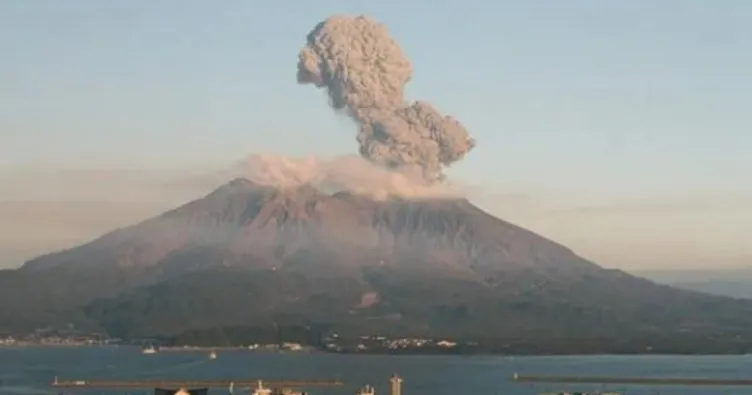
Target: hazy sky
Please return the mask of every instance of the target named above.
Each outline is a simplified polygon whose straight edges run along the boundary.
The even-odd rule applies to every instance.
[[[366,13],[386,23],[413,63],[415,72],[409,96],[429,100],[464,123],[479,143],[475,151],[449,172],[452,178],[485,188],[475,199],[488,210],[563,243],[606,266],[627,268],[752,265],[752,71],[752,2],[692,0],[534,1],[443,0],[193,1],[141,1],[27,0],[0,2],[0,234],[0,266],[15,266],[33,254],[77,243],[205,192],[209,185],[184,189],[161,186],[188,171],[199,172],[222,167],[256,152],[328,156],[355,153],[355,126],[327,108],[324,92],[295,83],[297,55],[309,30],[324,17],[337,13]]]

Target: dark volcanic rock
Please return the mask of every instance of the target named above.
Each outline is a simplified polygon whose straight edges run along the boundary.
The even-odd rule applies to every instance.
[[[179,272],[215,266],[271,266],[298,265],[306,255],[332,255],[332,265],[346,267],[378,264],[395,265],[423,265],[429,268],[442,265],[481,274],[492,274],[526,268],[549,270],[566,267],[566,271],[591,269],[596,266],[585,262],[564,247],[485,213],[465,200],[431,200],[415,201],[401,200],[375,201],[344,193],[329,196],[307,187],[288,190],[279,190],[260,186],[239,178],[220,188],[204,198],[128,228],[115,231],[84,245],[35,259],[23,266],[23,271],[37,271],[56,267],[81,268],[108,266],[133,267],[162,267]]]

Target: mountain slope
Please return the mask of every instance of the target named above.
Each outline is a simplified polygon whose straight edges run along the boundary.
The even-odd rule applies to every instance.
[[[34,259],[23,266],[21,270],[30,271],[63,266],[80,268],[113,265],[124,267],[145,267],[158,266],[182,271],[200,266],[248,264],[270,266],[307,257],[288,259],[300,251],[315,252],[324,256],[334,254],[340,263],[362,265],[399,258],[401,266],[429,259],[434,266],[440,262],[477,271],[509,270],[522,267],[554,267],[560,264],[581,267],[591,267],[565,248],[525,230],[488,215],[465,200],[390,201],[378,202],[345,193],[329,196],[306,187],[290,190],[280,190],[256,185],[246,180],[234,180],[206,197],[131,227],[110,233],[90,243],[68,250]],[[342,259],[346,253],[353,253],[352,259]],[[223,262],[211,261],[221,256]]]
[[[346,193],[327,195],[307,187],[279,191],[238,178],[203,198],[127,228],[117,230],[86,244],[32,260],[18,270],[0,274],[0,330],[27,330],[41,326],[73,325],[126,337],[162,336],[173,337],[188,332],[253,326],[278,327],[327,328],[354,334],[408,334],[501,339],[556,339],[562,344],[573,339],[608,339],[614,345],[626,338],[653,339],[666,336],[723,341],[747,336],[752,323],[752,303],[673,289],[614,270],[606,270],[579,257],[565,247],[489,215],[465,200],[377,201]]]

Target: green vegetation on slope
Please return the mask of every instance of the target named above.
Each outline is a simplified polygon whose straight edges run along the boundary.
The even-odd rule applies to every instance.
[[[548,353],[641,353],[646,352],[707,353],[750,352],[752,314],[738,314],[750,310],[750,303],[675,290],[616,272],[583,275],[566,281],[552,282],[540,273],[525,271],[507,274],[504,284],[490,285],[452,277],[448,278],[419,271],[390,268],[367,268],[358,274],[321,276],[313,280],[293,270],[217,268],[189,273],[162,281],[126,289],[114,279],[124,275],[100,273],[97,288],[109,286],[111,295],[80,303],[95,291],[84,292],[93,279],[75,281],[62,275],[0,278],[6,286],[0,292],[24,294],[33,289],[34,299],[18,298],[15,310],[4,310],[9,320],[0,321],[3,331],[29,331],[42,326],[65,327],[71,324],[126,339],[159,338],[168,343],[207,346],[224,346],[287,341],[322,347],[322,338],[329,333],[340,333],[344,350],[352,349],[362,335],[397,337],[451,338],[479,344],[458,348],[452,352]],[[53,284],[62,280],[81,289],[69,293]],[[362,296],[368,293],[378,296],[376,303],[363,305]],[[436,352],[449,350],[411,348],[408,352]],[[399,352],[371,346],[370,352]]]

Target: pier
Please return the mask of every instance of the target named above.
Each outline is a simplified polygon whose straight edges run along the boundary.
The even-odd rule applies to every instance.
[[[233,385],[236,387],[256,387],[260,381],[272,388],[291,388],[306,387],[339,386],[343,384],[340,380],[266,380],[252,379],[220,380],[135,380],[131,381],[121,380],[61,380],[55,379],[51,385],[54,388],[75,388],[122,389],[149,388],[225,388]]]
[[[520,375],[515,373],[512,379],[513,381],[531,383],[559,383],[582,384],[628,384],[651,385],[672,385],[695,386],[752,386],[752,379],[734,379],[712,378],[661,378],[639,377],[605,377],[571,376],[546,376]]]

